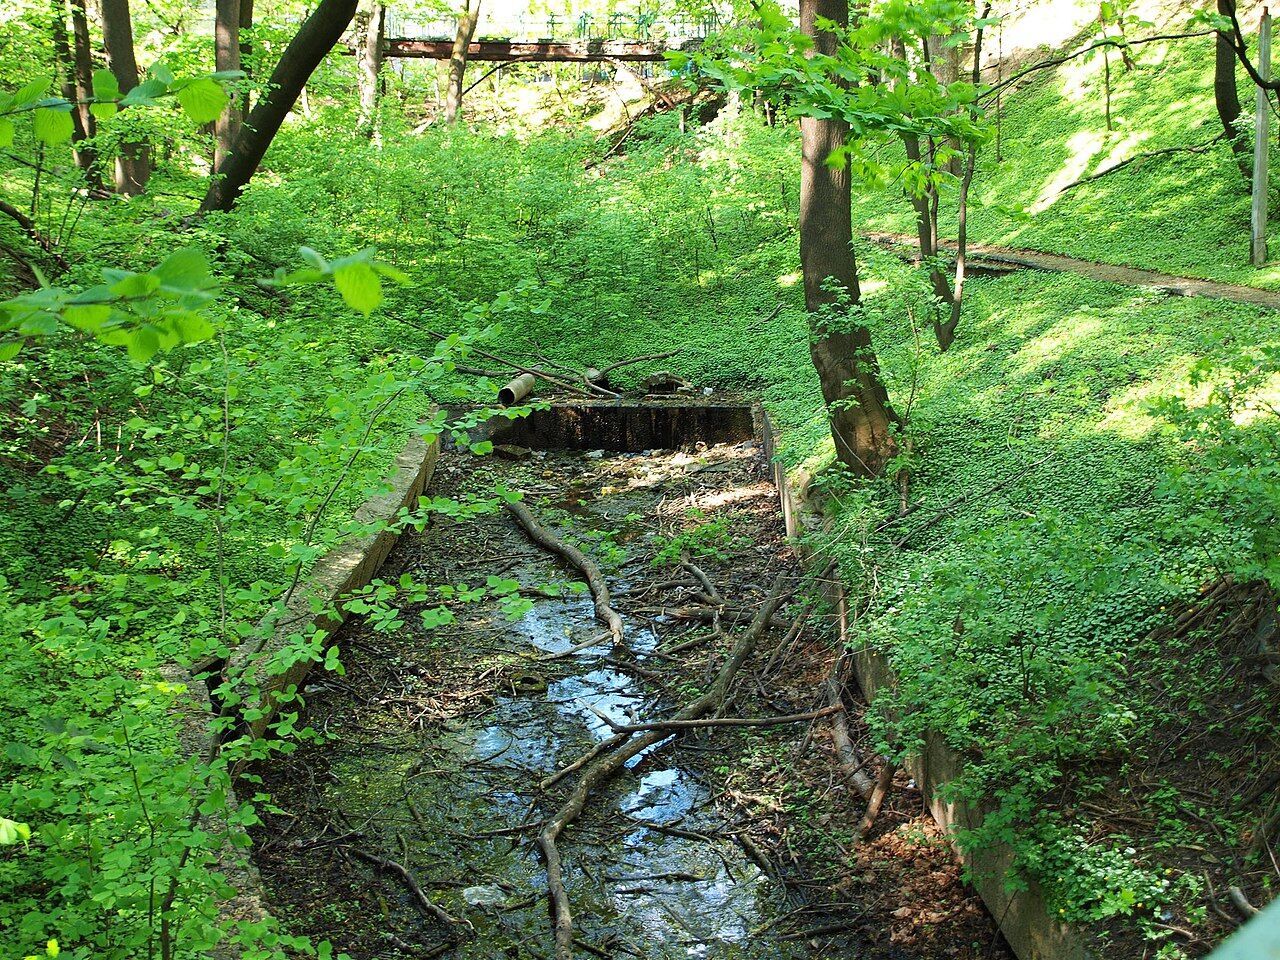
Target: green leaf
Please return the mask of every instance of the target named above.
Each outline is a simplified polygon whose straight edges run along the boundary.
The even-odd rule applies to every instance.
[[[110,70],[100,69],[93,72],[92,79],[92,87],[94,99],[101,100],[114,101],[120,99],[120,89],[118,81]]]
[[[159,337],[153,329],[144,326],[130,332],[126,340],[126,347],[128,355],[137,363],[146,363],[157,353],[160,347]]]
[[[353,309],[367,315],[379,306],[383,298],[379,277],[371,265],[362,261],[354,261],[335,266],[334,271],[335,286],[347,304]]]
[[[14,126],[11,120],[7,118],[0,118],[0,148],[7,148],[13,145],[14,138]]]
[[[127,92],[119,101],[120,107],[133,106],[143,106],[152,104],[157,98],[168,92],[168,84],[154,78],[144,81]]]
[[[18,355],[22,346],[22,341],[9,341],[0,343],[0,362],[6,362],[11,360]]]
[[[36,138],[46,145],[55,145],[70,139],[74,129],[72,117],[68,111],[59,109],[39,108],[34,111],[33,125]]]
[[[174,322],[175,331],[184,343],[191,343],[200,342],[210,339],[214,334],[215,330],[211,322],[199,314],[195,313],[186,313],[176,318]]]
[[[176,90],[176,97],[189,117],[198,123],[208,123],[216,120],[227,106],[229,99],[223,87],[217,82],[207,77],[201,77],[188,82]]]
[[[32,81],[20,88],[13,96],[13,105],[17,107],[24,107],[29,106],[37,102],[48,87],[49,80],[41,78]]]
[[[63,312],[63,319],[69,325],[80,330],[90,331],[98,329],[107,321],[111,314],[111,309],[104,305],[73,305],[68,306]]]
[[[25,843],[31,839],[31,829],[27,824],[0,817],[0,846],[11,846],[21,842]]]
[[[410,282],[410,278],[408,274],[402,270],[391,265],[384,263],[375,261],[372,265],[374,270],[381,276],[385,277],[400,285],[405,285]]]
[[[126,273],[109,286],[111,293],[119,297],[130,298],[144,297],[152,293],[159,288],[161,281],[154,273],[140,274]],[[115,270],[108,273],[114,274]]]
[[[152,275],[158,278],[162,287],[181,292],[188,292],[202,289],[207,283],[210,276],[209,266],[201,250],[194,247],[188,247],[173,253],[151,271]]]

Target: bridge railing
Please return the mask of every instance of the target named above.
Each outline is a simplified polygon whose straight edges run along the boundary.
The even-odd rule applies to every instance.
[[[716,14],[699,17],[681,16],[670,18],[647,13],[596,15],[585,13],[575,17],[559,17],[552,15],[542,19],[520,17],[495,22],[482,19],[476,39],[497,38],[522,41],[557,40],[561,41],[584,40],[655,41],[701,39],[716,31],[720,24]],[[457,26],[456,18],[417,20],[388,13],[385,36],[400,39],[433,40],[454,39]]]

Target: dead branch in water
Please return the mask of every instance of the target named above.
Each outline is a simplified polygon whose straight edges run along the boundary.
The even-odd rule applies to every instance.
[[[617,745],[588,763],[569,797],[539,834],[538,844],[547,868],[548,887],[555,939],[555,960],[572,960],[574,940],[572,910],[564,884],[561,858],[557,846],[557,840],[564,829],[581,815],[592,792],[622,769],[630,759],[672,736],[671,730],[661,729],[623,735]],[[753,652],[772,617],[786,597],[785,576],[780,576],[749,626],[743,631],[707,692],[681,709],[673,719],[680,721],[697,720],[721,708],[740,669]]]
[[[351,845],[343,845],[342,850],[372,865],[379,870],[395,875],[408,889],[417,903],[422,909],[442,922],[454,927],[465,928],[468,932],[473,929],[469,921],[454,917],[441,907],[428,898],[408,869],[400,863]]]
[[[750,727],[782,725],[813,720],[841,712],[845,709],[842,705],[835,705],[804,713],[757,718],[746,718],[740,717],[655,721],[632,724],[619,724],[598,709],[588,708],[614,731],[620,733],[628,733],[652,730],[663,730],[672,731],[718,727]]]
[[[507,504],[507,509],[534,543],[557,555],[579,570],[586,579],[595,602],[596,617],[609,629],[615,644],[621,644],[623,639],[623,624],[620,616],[612,607],[608,587],[598,565],[579,549],[557,538],[542,526],[523,503],[516,501]]]

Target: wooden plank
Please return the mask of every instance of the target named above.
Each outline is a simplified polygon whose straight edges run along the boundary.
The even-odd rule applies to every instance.
[[[1251,260],[1255,267],[1263,266],[1267,258],[1266,232],[1267,222],[1269,164],[1269,123],[1270,107],[1268,90],[1258,85],[1256,91],[1254,160],[1252,194],[1251,231]],[[1257,67],[1259,75],[1265,80],[1270,80],[1271,42],[1271,16],[1265,7],[1260,21]]]
[[[646,44],[617,41],[575,42],[571,43],[552,41],[535,42],[500,40],[484,40],[471,43],[468,49],[468,61],[600,62],[614,60],[629,62],[660,62],[665,59],[664,48]],[[392,38],[387,40],[386,56],[394,58],[416,58],[446,60],[451,56],[452,40]]]

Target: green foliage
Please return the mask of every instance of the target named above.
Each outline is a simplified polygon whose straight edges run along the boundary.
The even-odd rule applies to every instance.
[[[735,538],[732,533],[732,518],[726,514],[711,520],[702,520],[704,513],[694,508],[686,513],[686,521],[695,525],[679,533],[659,539],[655,544],[658,548],[651,562],[654,567],[678,564],[685,556],[726,560],[730,555],[728,551],[735,544]]]
[[[1191,458],[1175,466],[1164,486],[1165,492],[1183,502],[1195,503],[1198,507],[1183,520],[1191,528],[1202,531],[1207,543],[1225,543],[1228,549],[1215,560],[1244,583],[1263,579],[1280,592],[1280,459],[1277,394],[1280,383],[1280,345],[1269,343],[1201,359],[1192,369],[1191,382],[1203,402],[1181,398],[1161,398],[1154,407],[1168,419],[1175,435],[1190,448]]]

